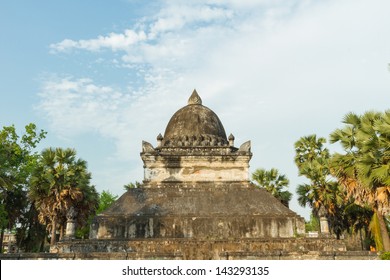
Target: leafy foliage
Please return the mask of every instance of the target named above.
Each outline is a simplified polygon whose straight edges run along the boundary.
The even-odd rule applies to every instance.
[[[306,232],[313,231],[320,231],[319,219],[312,214],[310,215],[310,219],[309,221],[305,223],[305,230]]]
[[[313,216],[319,217],[319,212],[323,211],[328,219],[339,214],[339,206],[343,203],[344,197],[342,192],[339,187],[338,183],[330,175],[329,162],[330,158],[330,154],[328,149],[324,147],[326,140],[325,138],[319,138],[315,135],[308,135],[310,136],[301,137],[295,144],[295,162],[299,171],[299,175],[306,177],[311,182],[298,185],[297,191],[299,204],[304,207],[307,205],[313,208]]]
[[[56,240],[56,233],[57,227],[60,231],[60,237],[62,236],[66,225],[66,216],[72,208],[76,211],[77,222],[80,226],[86,223],[91,213],[94,213],[98,205],[98,194],[95,189],[90,183],[91,175],[87,170],[87,165],[85,161],[80,159],[76,159],[76,153],[74,149],[49,148],[42,151],[32,178],[29,193],[29,197],[34,203],[39,213],[38,217],[40,222],[48,227],[46,228],[51,231],[51,245],[55,244]]]
[[[373,216],[371,229],[371,233],[375,235],[377,249],[383,247],[385,251],[390,251],[390,238],[387,230],[384,216],[390,207],[390,111],[380,112],[369,111],[362,115],[350,113],[345,116],[343,121],[345,125],[343,128],[335,130],[330,136],[331,143],[340,143],[346,153],[342,154],[334,154],[332,161],[332,173],[337,177],[339,181],[345,188],[349,197],[353,197],[356,203],[364,207],[369,207],[377,214]]]
[[[142,186],[143,185],[139,182],[137,181],[133,182],[135,183],[131,182],[123,186],[125,191],[128,191],[129,189],[138,188]]]
[[[283,189],[288,188],[289,182],[286,175],[280,174],[278,170],[274,168],[267,170],[260,168],[255,171],[252,175],[252,179],[254,180],[255,185],[261,188],[264,188],[276,198],[280,200],[287,208],[291,199],[292,195],[289,191]]]
[[[378,214],[376,213],[374,213],[374,214],[369,225],[369,230],[370,228],[371,235],[375,242],[376,248],[379,251],[383,251],[383,247],[382,236],[380,227],[380,223],[378,218]]]
[[[25,133],[21,136],[18,135],[14,126],[5,126],[0,132],[0,220],[1,237],[0,242],[2,248],[3,233],[6,228],[10,230],[18,224],[23,226],[23,222],[26,218],[29,206],[27,198],[27,189],[32,170],[36,162],[37,155],[34,151],[37,144],[45,137],[46,132],[37,129],[35,124],[31,123],[25,126]]]
[[[99,214],[105,210],[109,207],[115,202],[118,197],[117,195],[114,195],[109,192],[104,190],[103,192],[99,194],[98,201],[98,207],[95,213],[90,214],[90,215],[86,224],[85,224],[80,228],[76,231],[76,237],[80,239],[86,239],[89,237],[90,227],[94,218],[97,214]]]
[[[102,212],[108,208],[117,200],[118,196],[116,195],[111,194],[111,192],[109,191],[105,191],[105,190],[100,194],[99,199],[99,206],[96,212],[96,214],[98,214]]]
[[[385,252],[380,255],[381,260],[390,260],[390,252]]]

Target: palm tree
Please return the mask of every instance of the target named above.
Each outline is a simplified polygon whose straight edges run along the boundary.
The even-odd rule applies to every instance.
[[[264,188],[283,203],[287,208],[289,205],[289,201],[291,200],[292,194],[288,191],[283,189],[288,187],[289,181],[285,175],[279,173],[278,169],[272,168],[271,170],[267,170],[260,168],[255,171],[252,175],[252,179],[255,181],[255,185],[259,187]]]
[[[129,191],[129,190],[134,188],[138,188],[142,187],[142,184],[140,182],[136,181],[134,183],[132,182],[129,183],[123,186],[123,187],[125,191]]]
[[[330,182],[320,183],[312,182],[312,184],[299,184],[297,190],[298,199],[298,203],[303,207],[307,206],[311,207],[315,216],[318,217],[321,208],[325,209],[326,213],[330,215],[336,215],[337,211],[338,204],[341,204],[343,200],[343,194],[340,192],[338,184],[334,182]]]
[[[344,197],[342,192],[339,187],[338,183],[331,178],[329,166],[330,154],[328,149],[324,148],[325,138],[319,138],[315,135],[308,135],[310,136],[301,137],[295,144],[295,152],[296,150],[295,162],[298,168],[300,176],[304,176],[310,180],[310,183],[299,184],[297,190],[299,204],[304,207],[308,205],[312,208],[312,214],[318,219],[320,211],[325,212],[325,216],[329,219],[339,215],[339,206],[344,202]]]
[[[378,221],[377,224],[380,229],[379,231],[372,230],[372,233],[377,232],[375,240],[378,250],[390,251],[390,238],[386,226],[385,218],[384,217],[389,210],[390,201],[390,110],[383,113],[370,111],[360,116],[351,112],[345,116],[343,121],[345,128],[335,130],[330,136],[331,143],[340,142],[345,152],[344,154],[337,154],[333,157],[332,170],[334,174],[338,177],[340,183],[346,188],[348,195],[354,198],[357,203],[363,206],[369,206],[374,212],[373,221]],[[378,237],[380,231],[380,239]]]
[[[75,209],[78,214],[77,216],[80,223],[85,222],[90,213],[96,209],[97,205],[97,193],[94,187],[90,185],[90,180],[91,176],[87,169],[86,162],[80,159],[76,160],[76,153],[74,149],[50,148],[43,151],[37,167],[32,178],[29,193],[30,199],[34,202],[36,207],[39,212],[39,219],[42,224],[47,225],[47,229],[51,232],[51,245],[54,245],[56,241],[56,230],[60,229],[60,238],[62,237],[66,224],[66,215],[71,208]]]
[[[302,137],[294,144],[296,154],[294,160],[299,169],[300,173],[302,172],[301,167],[310,163],[317,161],[322,161],[327,160],[330,156],[328,148],[324,148],[324,144],[326,143],[326,139],[322,137],[319,138],[314,134],[306,136]],[[301,174],[299,175],[305,175]]]

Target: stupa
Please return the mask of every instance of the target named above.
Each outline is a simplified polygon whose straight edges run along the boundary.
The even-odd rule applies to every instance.
[[[334,252],[345,251],[345,244],[330,238],[305,238],[304,219],[288,208],[264,189],[255,187],[249,180],[249,163],[252,156],[250,140],[236,147],[232,133],[227,137],[224,127],[218,116],[210,109],[203,105],[199,94],[194,90],[188,101],[187,105],[178,110],[170,119],[163,135],[158,134],[155,147],[150,142],[143,141],[140,155],[144,165],[144,179],[140,187],[128,190],[104,212],[96,216],[91,226],[89,240],[70,239],[59,242],[52,250],[70,258],[83,259],[276,259],[324,258],[334,257]],[[311,255],[314,250],[318,255]]]
[[[142,187],[131,189],[121,196],[108,210],[97,216],[90,237],[98,239],[176,238],[199,239],[253,238],[287,238],[304,232],[304,220],[263,189],[256,188],[249,180],[249,162],[252,156],[250,141],[245,142],[238,148],[234,146],[234,135],[227,137],[223,126],[218,116],[210,109],[202,104],[202,100],[195,89],[188,100],[188,104],[176,112],[169,121],[163,136],[158,134],[156,147],[143,140],[141,156],[144,164],[144,178]]]
[[[188,101],[187,105],[177,111],[170,119],[163,135],[158,134],[156,147],[143,140],[141,155],[144,166],[144,178],[142,186],[127,191],[104,212],[96,216],[91,226],[89,239],[82,240],[74,238],[74,232],[50,248],[52,254],[38,257],[68,259],[240,259],[349,259],[378,257],[359,252],[352,254],[346,251],[346,246],[342,240],[337,240],[329,236],[313,238],[305,237],[304,219],[288,208],[264,189],[255,187],[249,180],[249,163],[252,156],[250,140],[236,148],[232,134],[227,137],[221,121],[213,111],[202,105],[202,101],[195,89]]]

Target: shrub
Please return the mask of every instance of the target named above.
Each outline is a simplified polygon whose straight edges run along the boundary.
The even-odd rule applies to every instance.
[[[380,257],[381,260],[390,260],[390,252],[385,252],[381,254]]]

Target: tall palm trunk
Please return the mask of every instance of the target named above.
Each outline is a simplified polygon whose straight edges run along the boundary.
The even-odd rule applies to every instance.
[[[0,254],[3,253],[3,241],[5,229],[4,226],[2,229],[1,227],[0,242]]]
[[[65,226],[62,224],[60,226],[60,232],[59,241],[62,241],[64,237]]]
[[[52,223],[51,238],[50,245],[52,246],[56,244],[56,220],[57,219],[53,218]]]
[[[390,237],[388,232],[387,229],[384,217],[384,215],[379,212],[376,209],[375,212],[377,214],[380,228],[384,251],[389,252],[390,250]]]

